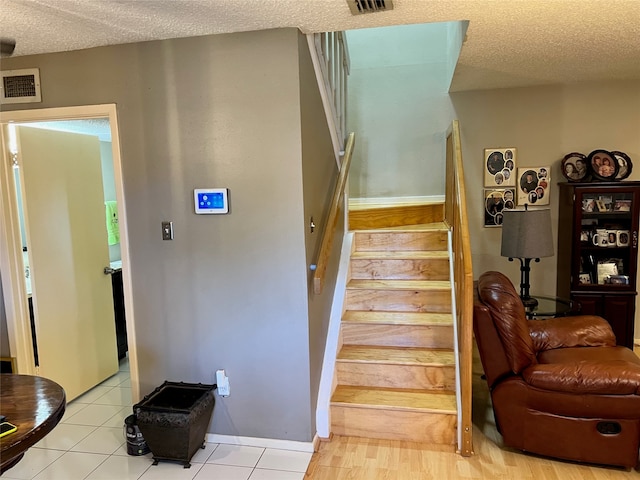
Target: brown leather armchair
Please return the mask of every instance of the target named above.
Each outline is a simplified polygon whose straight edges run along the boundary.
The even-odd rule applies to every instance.
[[[616,345],[615,337],[607,321],[598,316],[584,315],[543,320],[527,320],[522,302],[509,279],[499,272],[486,272],[478,280],[478,296],[474,305],[474,333],[491,395],[497,425],[506,446],[538,454],[576,461],[634,468],[638,463],[640,436],[640,359],[632,350]]]

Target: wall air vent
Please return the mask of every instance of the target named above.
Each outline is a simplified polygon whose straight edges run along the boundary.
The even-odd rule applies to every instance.
[[[358,15],[366,13],[373,13],[382,11],[393,10],[393,0],[346,0],[353,15]]]
[[[1,72],[0,97],[0,104],[31,103],[41,102],[40,80],[39,75],[39,68],[30,69],[3,71]]]

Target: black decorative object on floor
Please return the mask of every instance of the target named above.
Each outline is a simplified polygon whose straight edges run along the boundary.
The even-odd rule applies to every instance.
[[[170,382],[166,381],[133,407],[137,420],[138,426],[153,455],[154,465],[161,461],[173,461],[183,463],[184,468],[189,468],[191,459],[198,449],[205,447],[205,438],[212,415],[215,401],[213,391],[217,385],[194,384],[179,382]]]

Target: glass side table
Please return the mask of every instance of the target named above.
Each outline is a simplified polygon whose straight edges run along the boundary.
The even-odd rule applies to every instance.
[[[570,300],[557,297],[537,296],[531,296],[538,301],[537,305],[533,307],[525,308],[525,313],[528,319],[537,319],[553,317],[562,317],[571,314],[574,310],[574,303]]]

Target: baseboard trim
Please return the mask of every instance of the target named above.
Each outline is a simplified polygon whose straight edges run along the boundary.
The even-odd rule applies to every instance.
[[[313,443],[312,441],[313,447],[313,449],[314,453],[319,451],[320,443],[325,439],[321,439],[318,435],[317,432],[314,436]]]
[[[636,346],[640,346],[640,339],[636,338],[635,340],[634,338],[634,345]]]
[[[287,440],[263,438],[225,435],[207,433],[206,439],[207,443],[214,443],[234,445],[244,446],[248,446],[286,450],[314,453],[317,434],[311,442],[304,442]]]
[[[443,203],[445,199],[444,195],[436,195],[432,196],[416,196],[394,197],[381,197],[359,198],[349,198],[349,208],[353,208],[369,206],[395,206],[408,204],[412,205],[438,203]]]

